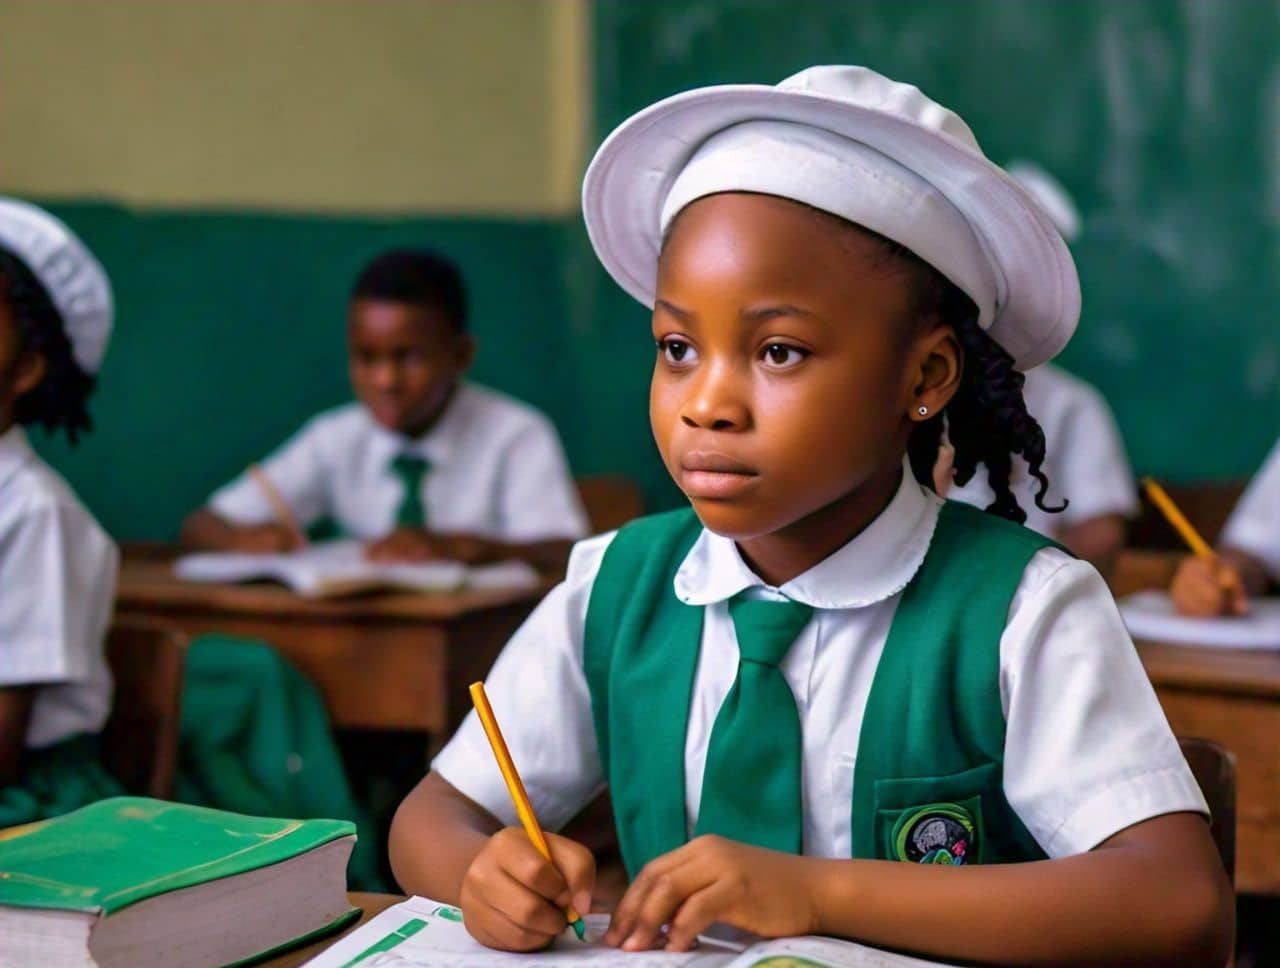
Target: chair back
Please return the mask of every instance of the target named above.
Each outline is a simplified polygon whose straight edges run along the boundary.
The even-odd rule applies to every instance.
[[[623,475],[608,474],[583,476],[576,479],[579,494],[588,517],[592,534],[598,534],[613,530],[644,513],[643,495],[638,483]]]
[[[1180,747],[1203,794],[1211,813],[1210,831],[1230,880],[1234,884],[1236,846],[1236,804],[1237,798],[1235,756],[1219,743],[1207,739],[1179,737]]]
[[[179,630],[158,622],[132,619],[115,621],[110,630],[105,654],[115,682],[112,710],[102,734],[102,755],[106,768],[119,779],[129,793],[165,799],[171,796],[177,764],[181,700],[187,639]]]

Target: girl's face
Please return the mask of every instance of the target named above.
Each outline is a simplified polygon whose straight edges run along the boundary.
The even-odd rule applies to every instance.
[[[809,536],[840,528],[827,551],[836,549],[879,513],[894,491],[916,407],[946,403],[931,390],[939,328],[913,324],[907,275],[870,240],[796,203],[764,194],[726,193],[699,199],[679,214],[660,261],[652,331],[658,347],[650,400],[651,425],[665,464],[707,528],[744,543],[798,527]]]

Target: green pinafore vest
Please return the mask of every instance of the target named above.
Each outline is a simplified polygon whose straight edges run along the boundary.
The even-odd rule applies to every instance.
[[[1017,862],[1045,857],[1003,795],[1004,720],[999,689],[999,645],[1013,596],[1031,556],[1053,542],[1024,528],[965,505],[945,502],[925,560],[902,594],[870,690],[859,740],[851,801],[852,857],[952,864]],[[650,860],[687,842],[684,771],[685,737],[705,610],[679,602],[672,590],[673,577],[702,529],[691,509],[639,519],[623,527],[607,549],[591,593],[585,627],[584,662],[600,756],[612,799],[623,859],[632,877]]]

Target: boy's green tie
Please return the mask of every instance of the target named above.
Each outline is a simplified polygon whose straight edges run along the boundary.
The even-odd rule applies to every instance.
[[[801,760],[802,734],[795,699],[778,665],[812,614],[812,607],[791,601],[744,600],[736,597],[728,605],[735,628],[740,655],[737,677],[717,715],[710,736],[695,834],[715,833],[730,839],[798,854],[802,848]]]
[[[422,496],[422,480],[431,466],[428,460],[419,456],[407,454],[399,454],[391,461],[391,469],[400,480],[403,486],[403,497],[396,511],[395,524],[402,527],[424,527],[426,523],[426,511]]]

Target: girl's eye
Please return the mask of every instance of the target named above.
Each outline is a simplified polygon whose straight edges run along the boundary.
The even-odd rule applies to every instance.
[[[667,362],[677,364],[689,363],[696,359],[696,352],[690,344],[682,340],[671,338],[665,338],[657,341],[657,348]]]
[[[784,344],[774,343],[765,348],[762,358],[767,364],[774,368],[789,368],[797,364],[809,355],[807,352],[796,347]]]

